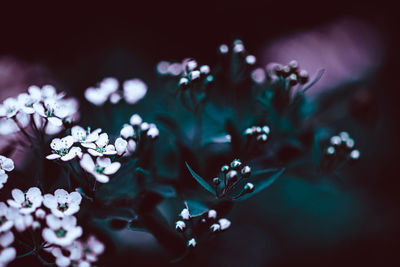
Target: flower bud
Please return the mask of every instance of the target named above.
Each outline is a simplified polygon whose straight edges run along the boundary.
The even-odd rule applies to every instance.
[[[232,183],[236,182],[238,177],[236,176],[238,175],[237,171],[233,170],[232,170],[228,172],[226,176],[227,176],[228,182],[228,183]]]
[[[347,148],[350,149],[354,148],[355,144],[354,140],[350,138],[346,140],[345,143]]]
[[[241,174],[245,177],[247,178],[250,177],[251,172],[251,168],[248,166],[244,166],[241,171]]]
[[[185,222],[181,221],[177,221],[175,225],[176,230],[181,231],[185,231],[183,230],[187,227],[186,226]]]
[[[331,146],[332,145],[337,146],[341,145],[342,141],[340,137],[338,136],[332,136],[330,139]]]
[[[212,210],[214,209],[208,211],[208,218],[211,219],[216,219],[217,215],[217,214],[216,210]]]
[[[130,119],[130,124],[134,126],[136,125],[140,125],[142,122],[142,118],[137,114],[133,114]]]
[[[285,79],[286,78],[290,75],[290,67],[288,66],[284,66],[282,70],[282,75]]]
[[[247,57],[246,55],[245,62],[250,65],[254,65],[256,62],[256,57],[253,55],[248,55]]]
[[[202,65],[200,68],[200,70],[201,74],[205,75],[209,74],[210,70],[210,67],[207,65]]]
[[[257,136],[257,141],[262,142],[266,142],[268,138],[269,137],[265,134],[260,134],[262,135]]]
[[[190,214],[188,209],[186,208],[185,208],[181,211],[180,216],[185,220],[189,220],[190,218]]]
[[[186,77],[182,77],[179,81],[178,86],[179,84],[179,87],[183,90],[187,89],[189,85],[189,81]]]
[[[292,60],[288,65],[291,71],[292,72],[296,72],[298,70],[299,66],[298,62],[296,60]]]
[[[191,72],[190,71],[189,76],[191,81],[193,81],[199,78],[200,78],[200,74],[201,74],[199,70],[195,70]]]
[[[230,166],[232,167],[230,168],[237,168],[241,166],[241,163],[239,159],[236,159],[232,161]]]
[[[140,126],[141,130],[143,131],[147,131],[150,127],[150,126],[147,122],[143,122]]]
[[[189,60],[186,65],[186,68],[188,72],[193,71],[198,65],[196,61],[197,60]]]
[[[330,156],[334,155],[336,151],[334,147],[333,146],[329,146],[326,150],[326,154],[329,156]]]
[[[219,185],[221,181],[220,180],[218,177],[216,177],[213,179],[213,183],[216,185]]]
[[[225,165],[221,167],[221,172],[226,173],[229,171],[229,166],[227,165]]]
[[[289,79],[289,85],[293,86],[297,84],[298,83],[297,79],[297,75],[293,73],[294,74],[290,74]]]
[[[270,133],[270,129],[269,126],[266,125],[262,127],[262,129],[265,134],[269,134]]]
[[[225,44],[221,44],[219,47],[219,53],[223,54],[227,54],[229,51],[229,47]]]
[[[301,84],[303,84],[307,83],[309,79],[309,75],[307,71],[305,70],[301,70],[299,73],[299,80]]]
[[[343,131],[339,133],[339,135],[343,142],[344,141],[345,141],[350,138],[349,134],[347,132]]]
[[[248,193],[252,193],[254,191],[255,187],[252,183],[248,183],[244,186],[244,190]]]
[[[195,247],[197,243],[196,244],[196,240],[194,238],[190,239],[187,243],[187,246],[190,247]]]
[[[244,135],[252,135],[253,133],[253,132],[252,128],[247,128],[244,133]]]
[[[217,224],[212,224],[210,228],[210,229],[212,232],[216,232],[220,230],[221,229],[221,225],[216,223]]]
[[[224,218],[222,218],[218,221],[221,227],[220,229],[223,230],[225,230],[229,228],[231,224],[231,223],[228,219]]]
[[[351,150],[350,157],[352,160],[358,160],[360,157],[360,151],[356,149],[355,148],[352,152]]]

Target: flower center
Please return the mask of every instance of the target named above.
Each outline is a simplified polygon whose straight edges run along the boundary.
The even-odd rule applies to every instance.
[[[8,219],[4,216],[3,216],[1,217],[0,218],[0,226],[4,224],[7,220]]]
[[[59,155],[64,156],[64,155],[68,154],[68,149],[66,148],[61,148],[58,153]]]
[[[65,204],[60,204],[58,205],[58,209],[63,212],[64,211],[67,209],[68,209],[68,207],[67,203],[63,203]]]
[[[46,111],[46,116],[49,117],[53,117],[54,115],[54,110],[50,108]]]
[[[97,152],[102,153],[104,152],[104,149],[101,147],[97,147],[96,150]]]
[[[99,165],[96,164],[96,172],[100,173],[98,174],[103,174],[104,170],[104,168],[99,166]]]
[[[64,237],[66,235],[66,231],[64,229],[60,229],[55,232],[55,233],[57,237]]]
[[[28,208],[32,207],[32,203],[28,200],[25,200],[23,204],[22,205],[23,207]]]
[[[91,249],[90,248],[86,248],[85,247],[84,252],[89,254],[92,253]]]

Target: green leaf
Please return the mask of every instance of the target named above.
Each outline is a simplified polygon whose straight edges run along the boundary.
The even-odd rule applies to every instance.
[[[257,176],[271,172],[275,172],[273,174],[266,179],[263,180],[253,185],[255,186],[255,187],[253,192],[251,193],[246,194],[238,199],[239,200],[244,200],[249,198],[262,191],[271,185],[276,180],[281,176],[285,169],[283,168],[279,169],[269,169],[257,172],[258,173],[255,173]]]
[[[208,191],[214,195],[216,194],[216,193],[212,186],[209,184],[201,177],[191,169],[187,162],[185,162],[186,165],[189,171],[193,177],[194,178],[195,178],[198,183]]]
[[[204,204],[198,201],[192,200],[187,200],[185,203],[187,207],[189,210],[190,214],[192,217],[196,217],[202,215],[209,210],[207,206]]]

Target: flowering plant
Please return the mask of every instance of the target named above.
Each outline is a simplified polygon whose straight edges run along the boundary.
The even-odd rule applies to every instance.
[[[275,64],[257,68],[256,56],[249,54],[241,40],[235,40],[231,46],[224,44],[218,48],[218,62],[215,66],[201,65],[194,59],[185,59],[181,62],[160,62],[156,68],[164,89],[155,97],[160,108],[147,114],[137,114],[137,105],[146,100],[147,92],[153,90],[143,81],[136,78],[120,82],[115,78],[105,78],[98,85],[85,89],[84,98],[92,106],[84,105],[74,98],[66,98],[66,93],[60,93],[51,85],[29,87],[26,93],[4,100],[0,107],[1,134],[16,135],[20,147],[34,156],[21,160],[31,162],[23,165],[20,159],[11,159],[12,148],[0,152],[0,189],[6,192],[5,202],[0,202],[0,266],[6,266],[9,262],[33,255],[43,264],[62,266],[93,266],[101,254],[108,253],[105,244],[116,243],[110,237],[114,231],[145,231],[150,233],[167,252],[171,261],[183,260],[197,248],[236,224],[229,217],[229,212],[239,201],[248,199],[268,188],[278,179],[294,171],[293,166],[300,162],[311,162],[308,175],[324,175],[328,177],[349,162],[359,159],[360,153],[350,135],[343,131],[332,137],[328,136],[334,131],[316,124],[317,113],[313,103],[307,96],[307,90],[321,78],[323,70],[311,77],[295,60],[286,65]],[[18,184],[19,188],[8,188],[9,175]],[[116,129],[108,124],[113,121],[121,122]]]

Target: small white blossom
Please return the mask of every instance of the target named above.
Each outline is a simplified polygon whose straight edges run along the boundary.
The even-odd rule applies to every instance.
[[[150,123],[149,128],[147,132],[147,136],[149,136],[154,139],[154,138],[158,137],[159,133],[159,131],[155,124],[151,124]]]
[[[120,156],[124,154],[127,150],[128,142],[122,138],[120,137],[118,138],[117,138],[114,145],[116,149],[118,155],[120,155]]]
[[[130,124],[134,126],[136,125],[140,125],[142,122],[143,121],[141,117],[139,117],[141,116],[137,114],[133,114],[130,118]]]
[[[100,156],[107,155],[113,155],[117,154],[117,152],[114,146],[115,145],[109,144],[109,138],[107,133],[101,133],[95,143],[91,143],[84,146],[88,148],[88,152],[93,156],[102,157]]]
[[[58,217],[61,217],[76,214],[79,210],[82,197],[79,193],[75,191],[70,193],[63,189],[57,189],[54,193],[54,195],[50,194],[45,194],[43,202],[44,206],[45,206],[51,210],[51,213]]]
[[[216,219],[217,215],[217,212],[214,210],[209,210],[208,213],[208,218],[211,219]]]
[[[87,130],[86,131],[83,127],[76,125],[71,128],[71,135],[74,139],[74,142],[79,142],[82,146],[86,147],[91,145],[88,145],[96,141],[98,138],[101,131],[101,129],[97,129],[92,132],[91,132],[89,126]]]
[[[98,86],[99,87],[90,87],[86,89],[84,94],[86,99],[87,100],[91,103],[97,106],[101,106],[108,100],[110,96],[118,90],[119,84],[118,80],[110,77],[111,78],[106,78],[101,81]]]
[[[104,244],[98,240],[94,235],[90,236],[89,237],[85,243],[83,244],[84,248],[84,250],[85,260],[89,262],[96,262],[98,258],[98,256],[102,254],[104,252],[105,248]]]
[[[62,139],[58,138],[53,139],[50,145],[54,153],[47,156],[46,157],[47,159],[52,160],[56,159],[60,159],[63,161],[69,161],[73,159],[78,156],[78,157],[82,157],[82,152],[80,147],[75,147],[73,146],[75,139],[71,136],[67,136],[63,138]]]
[[[40,209],[37,209],[35,213],[35,217],[38,219],[45,219],[46,215],[46,213],[43,209],[39,208]]]
[[[133,129],[132,125],[125,124],[122,129],[121,128],[120,135],[125,139],[126,139],[130,138],[134,136],[135,132],[134,127]]]
[[[13,214],[11,210],[4,202],[0,202],[0,233],[3,232],[5,232],[9,230],[13,227],[14,223],[13,218]]]
[[[175,225],[175,228],[178,230],[183,231],[186,226],[185,222],[181,221],[177,221]]]
[[[210,230],[213,232],[219,231],[221,229],[221,225],[219,224],[213,224],[210,226]]]
[[[6,171],[9,172],[13,170],[14,168],[14,164],[13,160],[4,156],[0,155],[0,189],[4,187],[2,186],[7,182],[8,178],[8,174],[6,174]]]
[[[82,228],[76,225],[77,221],[76,217],[72,216],[67,216],[59,218],[52,214],[46,216],[47,227],[43,229],[42,236],[47,243],[58,245],[64,247],[69,245],[78,238],[82,235]]]
[[[88,154],[84,154],[80,162],[81,167],[89,173],[93,175],[97,181],[102,183],[106,183],[109,181],[109,177],[106,175],[111,175],[116,173],[122,165],[118,162],[113,162],[108,158],[102,157],[98,157],[96,160],[96,164],[93,160],[92,157]]]
[[[8,232],[2,233],[0,235],[0,265],[1,267],[5,266],[9,263],[14,260],[16,256],[16,252],[15,248],[9,246],[14,242],[14,237],[13,232],[9,231]]]
[[[138,79],[130,79],[132,80],[128,80],[123,83],[123,93],[125,101],[130,104],[134,104],[138,102],[140,100],[146,95],[148,88],[147,86],[142,80]]]
[[[61,249],[60,247],[51,247],[46,251],[50,251],[52,255],[56,258],[55,262],[57,266],[63,267],[72,266],[81,266],[83,265],[78,265],[82,259],[84,255],[83,254],[83,246],[81,242],[79,241],[75,241],[70,245],[66,246]]]
[[[18,209],[23,214],[29,214],[34,212],[37,208],[41,206],[43,199],[42,193],[41,192],[39,188],[35,187],[31,187],[30,189],[26,191],[26,193],[23,192],[19,189],[13,189],[11,193],[12,193],[12,195],[13,199],[9,199],[7,202],[10,206]]]
[[[188,209],[186,208],[185,208],[181,211],[180,215],[184,220],[188,220],[190,218],[190,214]]]
[[[131,153],[135,151],[136,149],[137,144],[136,143],[133,139],[130,139],[128,142],[127,148],[130,153],[131,151]]]
[[[71,116],[77,112],[77,104],[75,100],[61,100],[63,99],[58,100],[53,98],[46,98],[42,104],[42,102],[33,104],[33,108],[34,108],[37,114],[46,119],[52,124],[59,127],[63,125],[63,120],[70,116]]]
[[[12,118],[13,117],[17,114],[20,109],[20,104],[17,99],[13,98],[14,97],[10,97],[6,99],[5,99],[1,105],[0,103],[0,117]]]
[[[218,221],[221,227],[221,230],[225,230],[229,228],[231,224],[231,223],[228,219],[224,218],[220,218],[222,219],[218,219],[220,220]]]
[[[13,207],[10,207],[11,218],[12,218],[15,229],[19,232],[22,232],[29,228],[31,228],[34,222],[33,216],[30,214],[25,214],[21,213],[21,210]]]
[[[197,244],[196,240],[193,238],[191,239],[187,242],[187,246],[190,247],[195,247]]]

